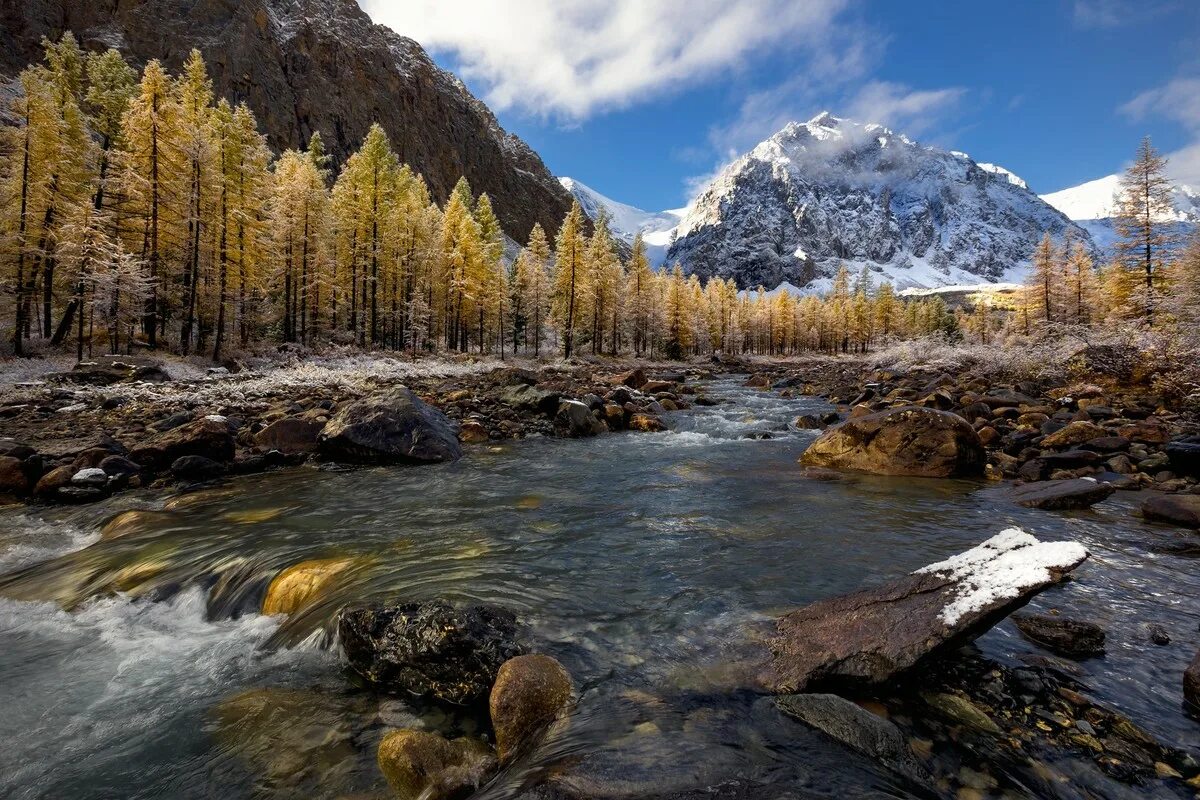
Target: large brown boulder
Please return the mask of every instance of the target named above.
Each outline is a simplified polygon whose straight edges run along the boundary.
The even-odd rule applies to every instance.
[[[423,464],[458,460],[463,455],[456,432],[445,415],[421,401],[414,393],[403,386],[346,405],[328,422],[317,438],[319,450],[323,457],[354,462]]]
[[[801,465],[853,470],[884,475],[931,477],[972,477],[982,475],[986,462],[986,451],[977,433],[967,421],[953,413],[912,406],[908,406],[850,419],[824,433],[813,442],[800,459]]]
[[[178,459],[187,456],[201,456],[219,462],[231,461],[234,455],[235,441],[230,425],[226,419],[218,415],[209,415],[160,433],[133,449],[129,456],[134,462],[156,470],[165,469]]]
[[[1146,519],[1189,528],[1200,528],[1200,495],[1155,495],[1144,502],[1141,508],[1142,514]]]
[[[515,756],[534,745],[542,733],[571,702],[572,684],[570,676],[562,665],[550,656],[534,654],[519,656],[509,660],[501,666],[489,698],[489,710],[494,730],[498,755],[502,763],[507,763]]]
[[[0,456],[0,495],[23,496],[29,492],[30,482],[26,474],[24,464],[20,459],[9,456]]]
[[[1056,583],[1087,558],[1087,550],[1073,542],[1043,543],[1016,528],[1006,530],[971,550],[878,587],[814,603],[780,618],[769,644],[769,663],[760,675],[764,688],[775,693],[794,693],[847,685],[880,684],[910,669],[932,654],[960,646],[979,636],[1040,591]]]

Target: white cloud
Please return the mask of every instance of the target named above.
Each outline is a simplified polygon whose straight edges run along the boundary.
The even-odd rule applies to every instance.
[[[1179,76],[1161,86],[1142,92],[1118,109],[1129,118],[1138,121],[1151,117],[1158,117],[1171,120],[1182,126],[1191,136],[1192,142],[1168,154],[1168,174],[1178,182],[1200,187],[1200,77]]]
[[[1131,3],[1127,0],[1075,0],[1073,7],[1073,19],[1076,25],[1085,28],[1112,28],[1119,27],[1131,18]]]
[[[752,58],[759,58],[786,47],[791,52],[822,54],[848,0],[740,0],[512,0],[358,0],[374,20],[416,40],[434,51],[451,53],[462,76],[482,88],[488,103],[501,110],[515,109],[578,121],[600,111],[629,106],[736,70]]]

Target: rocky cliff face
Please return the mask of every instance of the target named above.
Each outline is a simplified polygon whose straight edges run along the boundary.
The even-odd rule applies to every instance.
[[[301,147],[316,130],[339,162],[356,148],[372,122],[382,123],[402,160],[424,175],[436,200],[444,201],[460,175],[466,175],[475,191],[491,195],[505,232],[523,243],[535,221],[552,234],[569,208],[571,198],[525,142],[503,130],[489,109],[472,95],[457,78],[436,66],[419,44],[372,22],[353,0],[0,0],[0,71],[10,76],[41,56],[40,37],[56,38],[70,29],[89,50],[116,47],[138,66],[155,57],[177,70],[192,47],[198,47],[207,59],[218,95],[250,104],[274,148]]]
[[[744,289],[760,285],[770,288],[785,282],[811,290],[824,290],[842,262],[855,271],[866,266],[901,289],[1021,279],[1036,244],[1046,230],[1057,237],[1069,228],[1078,241],[1090,243],[1087,233],[1028,190],[1022,180],[995,165],[978,164],[965,155],[922,146],[879,125],[860,125],[825,113],[804,124],[792,123],[728,166],[693,203],[678,228],[667,259],[680,260],[690,272],[734,278]]]

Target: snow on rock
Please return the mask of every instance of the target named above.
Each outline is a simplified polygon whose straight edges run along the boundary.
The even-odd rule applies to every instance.
[[[726,167],[686,210],[667,257],[702,277],[732,277],[741,288],[774,287],[786,281],[809,292],[825,290],[841,263],[854,272],[868,267],[878,280],[891,279],[898,289],[1023,279],[1034,247],[1046,230],[1057,236],[1070,229],[1078,241],[1089,242],[1088,233],[1027,189],[1023,180],[996,165],[975,163],[968,155],[923,146],[882,126],[860,124],[824,113],[805,123],[793,122]]]
[[[1042,542],[1018,528],[1009,528],[974,548],[944,561],[925,567],[914,574],[941,574],[955,581],[952,600],[943,608],[940,617],[946,625],[953,626],[967,614],[975,613],[989,606],[1018,598],[1031,588],[1053,582],[1053,571],[1073,568],[1088,557],[1087,549],[1075,542]]]
[[[856,686],[885,683],[940,653],[953,651],[988,630],[1039,592],[1056,584],[1088,557],[1086,549],[1074,542],[1045,543],[1014,527],[959,555],[880,585],[815,602],[778,618],[774,634],[765,640],[769,652],[759,676],[762,688],[777,693],[820,691],[824,687]]]

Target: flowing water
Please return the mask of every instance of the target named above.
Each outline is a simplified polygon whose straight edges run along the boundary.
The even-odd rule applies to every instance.
[[[0,798],[118,798],[383,797],[373,747],[389,727],[423,726],[449,733],[476,731],[480,720],[357,689],[340,668],[325,625],[343,603],[371,599],[447,599],[500,604],[518,612],[538,650],[556,655],[571,671],[582,697],[569,727],[535,762],[510,771],[484,793],[504,797],[561,755],[587,754],[574,786],[583,793],[647,795],[740,779],[784,785],[798,797],[913,796],[886,771],[776,712],[768,699],[732,688],[724,670],[754,626],[785,609],[891,578],[961,551],[1015,524],[1044,539],[1078,539],[1093,553],[1074,581],[1045,593],[1032,604],[1099,621],[1109,632],[1109,654],[1080,664],[1090,693],[1169,743],[1200,752],[1200,729],[1180,708],[1180,674],[1200,644],[1196,562],[1160,551],[1178,535],[1132,517],[1133,499],[1117,495],[1088,512],[1065,514],[1024,509],[1005,501],[1002,491],[979,483],[858,477],[838,483],[800,479],[796,459],[816,433],[787,428],[797,414],[825,409],[821,401],[747,389],[733,378],[712,381],[707,391],[727,403],[670,415],[671,432],[604,436],[584,441],[538,439],[473,449],[458,463],[431,467],[284,471],[177,498],[146,493],[116,497],[100,508],[0,511],[0,783]],[[280,569],[305,559],[355,558],[334,592],[286,622],[257,613],[268,582]],[[1004,662],[1034,650],[1006,622],[979,641],[984,654]],[[1062,775],[1101,787],[1089,796],[1133,796],[1083,762],[1053,765]],[[97,541],[103,520],[127,507],[155,510],[123,537]],[[1145,623],[1164,624],[1173,639],[1165,648],[1149,644]]]

